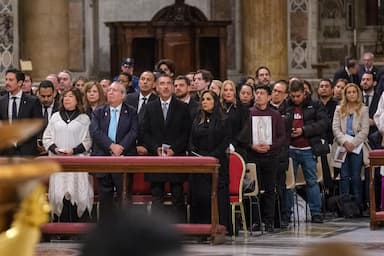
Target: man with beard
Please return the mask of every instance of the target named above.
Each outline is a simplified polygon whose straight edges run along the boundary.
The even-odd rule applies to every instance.
[[[191,98],[190,91],[190,80],[185,76],[179,76],[175,79],[174,83],[175,91],[175,95],[178,99],[187,104],[190,112],[191,120],[193,120],[198,110],[198,102],[195,100]]]

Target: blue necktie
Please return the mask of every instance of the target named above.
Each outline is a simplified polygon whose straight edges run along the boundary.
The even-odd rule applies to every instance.
[[[163,102],[162,105],[162,109],[164,121],[166,120],[168,108],[168,103],[167,102]]]
[[[111,111],[111,117],[109,125],[108,133],[108,137],[113,141],[116,142],[116,138],[117,124],[117,112],[118,110],[114,108],[112,108]]]

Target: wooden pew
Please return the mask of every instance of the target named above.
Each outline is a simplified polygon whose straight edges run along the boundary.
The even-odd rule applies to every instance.
[[[213,244],[223,242],[226,231],[225,226],[219,225],[217,193],[218,179],[218,173],[219,163],[217,159],[212,157],[158,157],[146,156],[108,157],[90,156],[86,157],[66,156],[63,157],[56,156],[52,157],[39,157],[39,159],[48,159],[58,162],[62,167],[63,172],[114,173],[194,173],[209,173],[212,175],[211,212],[211,224],[176,224],[176,229],[187,235],[209,235]],[[49,223],[42,227],[42,232],[46,234],[60,234],[60,229],[67,234],[76,232],[79,233],[86,233],[89,229],[88,224],[73,225],[73,223]],[[126,190],[122,197],[126,198]]]
[[[384,221],[384,211],[380,211],[376,212],[375,191],[374,171],[375,167],[381,166],[384,165],[384,150],[373,150],[369,153],[370,167],[370,182],[369,186],[370,194],[370,226],[371,230],[373,230],[377,229],[380,223]]]

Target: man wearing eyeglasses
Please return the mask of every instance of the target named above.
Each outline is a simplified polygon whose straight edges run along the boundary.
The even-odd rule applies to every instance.
[[[278,156],[279,162],[278,169],[276,177],[276,190],[278,194],[280,201],[280,211],[281,217],[280,228],[284,228],[288,227],[290,215],[286,200],[286,172],[288,168],[288,149],[289,143],[290,131],[286,128],[285,133],[285,139]],[[272,91],[271,98],[269,105],[274,109],[278,110],[283,118],[284,118],[286,111],[287,105],[287,101],[289,89],[288,82],[285,80],[280,80],[275,82],[272,87]],[[285,127],[289,127],[286,123]]]

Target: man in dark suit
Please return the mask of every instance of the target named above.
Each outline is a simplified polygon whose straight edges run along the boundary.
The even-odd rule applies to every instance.
[[[193,120],[197,113],[199,108],[199,104],[196,100],[191,97],[190,92],[190,86],[191,84],[189,79],[185,76],[179,76],[175,79],[174,83],[175,91],[175,95],[178,99],[187,104],[190,112],[191,120]]]
[[[137,111],[139,118],[139,124],[143,114],[143,106],[147,103],[158,98],[158,96],[153,93],[153,91],[155,79],[153,72],[149,71],[145,71],[140,75],[139,82],[139,92],[130,93],[126,96],[125,103],[137,109]]]
[[[374,79],[374,75],[371,71],[366,71],[362,76],[360,86],[362,89],[363,99],[364,105],[368,106],[369,116],[369,133],[368,137],[371,145],[375,142],[375,138],[370,135],[374,134],[377,130],[377,127],[374,121],[374,115],[376,112],[380,98],[380,96],[375,87],[376,83]],[[375,183],[376,201],[380,206],[381,198],[381,176],[378,168],[375,171]],[[365,173],[365,177],[367,177],[364,182],[364,187],[366,207],[369,203],[369,181],[370,177],[368,168],[366,168]],[[364,214],[369,214],[365,212]]]
[[[140,133],[142,145],[147,155],[158,156],[180,156],[185,155],[188,141],[191,124],[189,110],[187,104],[183,103],[172,96],[173,90],[173,81],[168,75],[162,74],[156,79],[156,87],[159,94],[159,99],[149,102],[145,107],[143,125],[139,128],[143,129]],[[167,181],[171,182],[172,202],[175,209],[176,217],[179,221],[184,219],[182,214],[184,206],[183,183],[186,179],[186,175],[174,174],[167,174],[149,174],[145,175],[146,180],[151,182],[151,191],[153,199],[152,201],[153,211],[159,210],[162,208],[164,193],[164,186]]]
[[[378,104],[380,97],[380,96],[375,87],[376,83],[373,73],[369,71],[366,71],[362,76],[360,86],[362,90],[363,95],[363,102],[369,109],[369,122],[370,126],[369,135],[378,130],[373,119],[373,117],[377,109]]]
[[[54,113],[58,111],[59,103],[60,102],[55,100],[56,93],[55,88],[52,82],[48,80],[45,80],[40,83],[38,88],[37,95],[40,101],[42,109],[42,115],[44,119],[45,123],[45,124],[41,132],[38,137],[37,142],[37,146],[40,153],[40,155],[46,155],[47,153],[41,142],[42,135],[47,125],[49,120],[53,114]]]
[[[11,122],[18,119],[35,118],[42,118],[41,106],[37,97],[32,95],[26,94],[22,92],[21,87],[25,78],[24,73],[16,69],[10,69],[6,71],[6,75],[5,86],[8,93],[0,98],[0,120],[5,120]],[[28,140],[22,143],[15,143],[14,147],[4,151],[0,154],[10,156],[38,156],[37,143],[37,134]]]
[[[155,79],[155,75],[150,71],[144,71],[141,75],[139,79],[139,86],[140,92],[129,93],[126,97],[125,103],[137,109],[138,117],[138,124],[139,128],[143,122],[144,110],[145,105],[149,102],[158,98],[158,96],[153,93]],[[145,150],[141,145],[136,147],[138,155],[145,155]],[[138,145],[142,144],[138,140]],[[138,135],[139,139],[142,136]],[[140,128],[139,131],[140,133]]]
[[[370,52],[365,52],[362,59],[363,65],[360,66],[358,73],[359,79],[361,80],[364,73],[367,72],[371,72],[374,76],[376,81],[380,81],[380,79],[381,73],[380,73],[378,68],[374,65],[374,54]]]
[[[339,70],[334,74],[333,83],[336,84],[337,80],[341,78],[345,79],[350,83],[354,83],[358,85],[360,83],[359,78],[357,74],[359,68],[358,61],[355,59],[350,58],[346,58],[345,65],[343,69]]]
[[[136,155],[136,141],[138,130],[138,120],[136,111],[133,107],[126,105],[123,101],[126,95],[125,87],[120,82],[113,82],[108,89],[107,97],[108,104],[93,111],[91,120],[90,133],[93,140],[92,152],[91,155],[96,156],[123,156]],[[117,198],[121,198],[123,190],[123,183],[122,174],[110,174],[106,173],[96,175],[99,184],[100,200],[100,208],[102,217],[109,213],[112,208],[114,188],[116,188]]]

